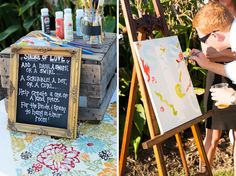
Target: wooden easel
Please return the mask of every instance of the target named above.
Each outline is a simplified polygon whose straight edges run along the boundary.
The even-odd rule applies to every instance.
[[[131,12],[130,1],[128,0],[121,0],[122,9],[125,20],[127,30],[131,48],[134,64],[131,83],[128,103],[126,115],[126,121],[124,129],[124,133],[122,143],[120,154],[119,167],[119,174],[120,176],[124,175],[124,171],[128,152],[128,148],[130,139],[133,120],[135,102],[138,84],[139,83],[141,95],[142,95],[144,107],[151,139],[143,143],[143,148],[145,149],[153,147],[155,157],[157,162],[158,172],[160,176],[167,176],[167,171],[165,165],[161,142],[175,135],[183,165],[187,176],[189,173],[181,139],[179,133],[180,132],[190,127],[192,131],[196,144],[201,160],[206,165],[206,169],[209,176],[213,175],[207,158],[201,138],[200,130],[197,125],[197,123],[211,116],[211,111],[204,115],[203,115],[164,134],[160,135],[159,134],[157,121],[149,98],[142,74],[139,65],[135,51],[133,45],[133,41],[144,40],[148,38],[148,36],[153,39],[152,32],[155,29],[161,30],[165,36],[169,36],[169,32],[164,18],[164,14],[159,0],[152,0],[155,9],[156,17],[150,15],[144,14],[137,20],[133,19]]]

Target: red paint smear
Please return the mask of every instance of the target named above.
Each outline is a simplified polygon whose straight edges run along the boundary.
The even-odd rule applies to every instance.
[[[161,113],[162,112],[164,112],[164,107],[162,105],[160,108]]]
[[[150,69],[148,65],[144,63],[144,61],[145,60],[141,59],[144,70],[144,71],[148,78],[148,83],[150,80]]]
[[[178,55],[179,59],[178,57],[176,60],[177,63],[181,62],[184,58],[183,54],[180,52]]]

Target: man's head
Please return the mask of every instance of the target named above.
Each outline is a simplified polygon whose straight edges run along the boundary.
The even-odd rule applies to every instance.
[[[217,2],[209,2],[201,8],[194,18],[193,21],[193,27],[197,30],[199,37],[200,41],[207,44],[209,46],[213,47],[219,51],[225,49],[229,47],[229,34],[230,28],[234,19],[232,15],[224,6]]]

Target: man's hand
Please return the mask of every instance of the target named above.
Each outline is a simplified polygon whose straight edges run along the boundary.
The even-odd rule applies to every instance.
[[[215,105],[218,106],[223,104],[225,105],[229,105],[233,104],[231,102],[231,97],[235,91],[234,89],[230,88],[211,88],[210,90],[212,93],[211,92],[212,100],[215,100],[216,101]]]
[[[208,68],[212,62],[202,53],[204,52],[200,52],[202,51],[196,49],[192,49],[190,53],[191,57],[191,59],[196,61],[200,67],[205,68],[203,69],[208,69]]]

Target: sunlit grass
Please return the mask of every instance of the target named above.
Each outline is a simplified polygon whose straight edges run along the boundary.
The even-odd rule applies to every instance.
[[[234,174],[234,173],[233,169],[223,170],[224,169],[220,170],[219,170],[213,173],[214,176],[233,176]]]

